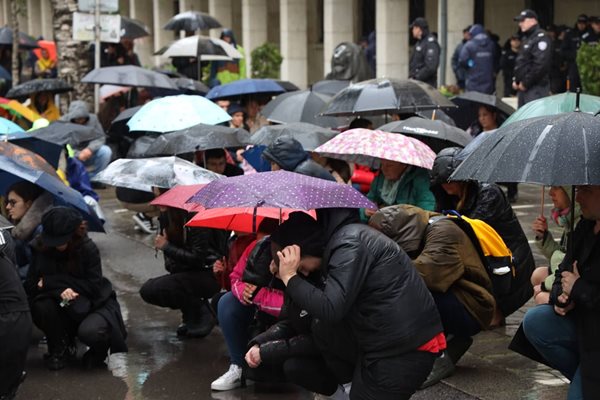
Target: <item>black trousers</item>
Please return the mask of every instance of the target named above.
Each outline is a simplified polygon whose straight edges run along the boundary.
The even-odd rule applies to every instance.
[[[22,372],[25,367],[27,352],[31,336],[32,324],[31,316],[29,312],[14,312],[10,313],[0,314],[0,397],[9,393],[17,386],[21,378]]]
[[[219,285],[210,269],[202,271],[194,271],[169,274],[148,280],[140,289],[140,294],[143,300],[151,304],[163,307],[168,307],[174,309],[185,309],[186,307],[196,305],[198,301],[210,298],[219,291]]]

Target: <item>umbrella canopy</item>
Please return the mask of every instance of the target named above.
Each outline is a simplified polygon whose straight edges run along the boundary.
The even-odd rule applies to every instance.
[[[439,120],[447,124],[452,126],[456,126],[455,121],[444,111],[440,109],[436,109],[434,110],[429,110],[419,111],[415,114],[422,118],[433,120]]]
[[[226,84],[213,87],[206,96],[208,99],[215,100],[231,98],[235,98],[244,95],[253,95],[257,94],[264,95],[273,95],[285,92],[283,88],[274,81],[270,79],[242,79]]]
[[[324,127],[336,128],[344,124],[341,119],[333,117],[326,117],[318,115],[330,99],[328,96],[306,90],[300,91],[285,93],[278,96],[272,100],[262,109],[261,114],[271,122],[280,123],[304,122]]]
[[[433,120],[416,117],[412,117],[405,120],[391,122],[382,126],[377,129],[388,132],[400,133],[420,140],[426,144],[436,153],[445,148],[457,146],[464,147],[470,142],[471,138],[465,131],[456,127],[447,124],[439,120]]]
[[[100,93],[99,91],[100,99],[101,101],[105,101],[109,97],[129,92],[131,89],[131,87],[123,86],[119,86],[115,85],[105,84],[100,87]]]
[[[297,140],[301,143],[305,151],[313,151],[318,147],[335,137],[340,132],[319,127],[319,126],[301,122],[279,125],[273,125],[263,126],[250,137],[250,142],[254,144],[267,146],[274,142],[279,136],[290,136]]]
[[[13,87],[7,92],[6,97],[9,98],[24,98],[36,93],[42,92],[61,93],[73,90],[72,86],[66,82],[60,79],[34,79]]]
[[[91,127],[74,123],[61,121],[54,121],[47,126],[36,130],[31,133],[34,137],[45,141],[63,146],[68,144],[74,146],[92,141],[99,138],[104,137],[104,133]]]
[[[321,208],[377,208],[374,204],[363,195],[351,186],[282,170],[271,172],[265,172],[226,178],[211,182],[192,197],[189,201],[201,205],[206,208],[257,207],[266,207],[288,209],[309,210]]]
[[[157,139],[158,135],[150,134],[146,134],[148,135],[143,135],[135,139],[128,149],[127,154],[127,158],[146,158],[146,153],[148,149],[156,139]]]
[[[0,142],[0,193],[4,193],[13,183],[23,180],[36,184],[50,193],[62,204],[73,206],[78,209],[89,223],[91,230],[100,231],[104,231],[102,224],[93,211],[92,212],[80,193],[75,190],[68,187],[59,178],[54,168],[49,164],[39,155],[8,142]]]
[[[206,30],[223,27],[214,17],[213,17],[208,14],[196,11],[187,11],[178,14],[173,17],[164,25],[163,29],[168,30],[191,32],[201,30]]]
[[[459,107],[457,108],[449,109],[445,112],[456,122],[456,125],[462,129],[466,129],[470,127],[474,121],[478,120],[478,108],[482,105],[493,107],[499,115],[499,120],[502,122],[515,112],[514,108],[502,101],[499,97],[474,91],[463,93],[452,98],[451,101]],[[574,107],[569,110],[574,109]]]
[[[93,181],[101,182],[109,185],[123,187],[151,192],[153,187],[166,188],[170,188],[176,185],[187,185],[203,183],[207,183],[213,180],[221,178],[222,176],[200,167],[192,163],[177,157],[158,157],[156,158],[134,159],[119,159],[108,165],[106,169],[102,171],[94,177]]]
[[[560,94],[546,97],[527,103],[521,107],[504,122],[504,125],[508,125],[514,122],[529,118],[558,114],[573,111],[578,107],[580,111],[594,114],[600,111],[600,97],[590,95],[580,94],[578,103],[576,93],[567,92]]]
[[[126,121],[127,121],[136,113],[143,107],[141,106],[136,106],[124,110],[110,123],[113,124]]]
[[[314,150],[322,156],[341,159],[347,161],[378,168],[381,159],[389,160],[424,168],[431,169],[436,155],[428,146],[419,140],[400,134],[359,128],[345,131],[323,145]]]
[[[311,89],[313,92],[323,94],[332,97],[336,95],[341,91],[346,88],[352,83],[348,80],[323,80],[317,82],[312,85]]]
[[[386,113],[401,113],[412,112],[443,107],[455,107],[455,105],[440,94],[438,90],[423,82],[414,80],[401,80],[381,78],[356,83],[346,88],[333,97],[323,112],[323,115],[350,116],[371,115],[380,115]]]
[[[500,128],[494,133],[487,136],[458,167],[450,179],[455,180],[468,180],[473,179],[485,182],[527,182],[548,185],[600,185],[600,119],[591,115],[580,112],[571,112],[556,115],[522,120]]]
[[[177,185],[160,195],[150,202],[151,205],[176,208],[185,210],[189,212],[194,211],[198,211],[204,209],[200,205],[186,202],[202,188],[207,184],[195,184],[193,185]]]
[[[36,55],[37,59],[41,59],[42,57],[42,49],[48,50],[47,51],[50,59],[56,62],[58,58],[57,57],[57,53],[56,44],[54,41],[46,40],[38,40],[37,43],[39,47],[39,48],[33,50],[34,54]]]
[[[0,135],[3,134],[8,134],[13,133],[22,132],[24,131],[20,126],[9,120],[5,118],[0,118]]]
[[[178,88],[182,94],[195,95],[199,95],[204,96],[209,92],[210,88],[203,83],[189,78],[181,77],[172,78],[172,80]]]
[[[4,98],[0,97],[0,107],[5,109],[9,111],[10,113],[26,119],[31,122],[41,118],[41,116],[35,112],[25,106],[19,102],[15,100],[11,100]]]
[[[22,49],[33,49],[39,47],[36,40],[32,37],[21,31],[19,31],[19,47]],[[0,29],[0,45],[13,45],[13,31],[9,26],[5,26]]]
[[[201,96],[187,95],[176,95],[156,99],[146,104],[127,121],[130,131],[170,132],[188,128],[201,123],[213,125],[229,121],[232,117],[214,103]]]
[[[287,92],[291,92],[300,90],[300,88],[292,82],[284,80],[275,80],[275,82],[279,85]]]
[[[19,132],[7,135],[0,135],[0,141],[8,141],[23,148],[31,151],[39,155],[50,164],[53,168],[57,168],[60,156],[63,149],[62,145],[44,140],[25,132]]]
[[[91,71],[82,78],[81,82],[86,83],[111,84],[113,85],[152,88],[156,88],[177,89],[174,83],[166,76],[160,73],[133,65],[124,65],[120,66],[114,66],[98,68]]]
[[[142,22],[136,19],[129,18],[121,15],[121,24],[120,39],[127,39],[131,40],[151,35],[147,26]]]
[[[235,47],[221,39],[208,37],[199,35],[184,38],[176,41],[163,50],[156,53],[166,57],[199,57],[201,61],[228,60],[244,58],[243,56]]]

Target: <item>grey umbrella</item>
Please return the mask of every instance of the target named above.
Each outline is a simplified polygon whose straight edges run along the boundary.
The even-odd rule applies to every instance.
[[[163,29],[168,30],[193,32],[199,30],[205,30],[222,27],[222,24],[213,17],[208,14],[196,11],[187,11],[178,14],[173,17],[164,25]]]
[[[74,146],[94,140],[104,136],[104,132],[101,132],[91,127],[74,123],[59,121],[55,121],[46,127],[35,130],[32,134],[34,137],[45,141],[61,145],[65,145],[69,144]]]
[[[129,39],[131,40],[151,35],[147,26],[142,22],[138,20],[121,16],[121,26],[120,39]]]
[[[339,93],[342,90],[348,87],[352,82],[348,80],[322,80],[313,84],[311,88],[313,92],[324,94],[332,97]]]
[[[27,97],[32,94],[42,92],[61,93],[73,90],[73,87],[66,82],[60,79],[35,79],[15,86],[7,92],[6,97],[11,98],[22,98]]]
[[[463,130],[445,123],[439,120],[432,120],[419,117],[412,117],[405,120],[391,122],[382,126],[378,129],[383,131],[390,132],[399,133],[416,138],[428,145],[433,151],[437,153],[444,148],[457,146],[464,147],[470,142],[471,137]]]
[[[276,140],[279,136],[290,136],[299,141],[305,150],[312,151],[321,145],[327,142],[340,133],[340,132],[324,128],[308,123],[297,122],[281,125],[270,125],[262,127],[252,135],[250,139],[252,144],[267,146]]]
[[[124,65],[122,66],[116,66],[97,68],[91,71],[82,78],[81,82],[86,83],[113,84],[113,85],[137,87],[156,88],[177,89],[177,87],[166,75],[147,69],[142,68],[134,65]]]
[[[249,143],[250,134],[246,130],[226,127],[217,125],[198,124],[189,128],[161,135],[148,147],[145,156],[168,155],[176,155],[201,150],[205,150],[219,148],[242,147]]]
[[[175,78],[171,78],[178,88],[178,92],[182,94],[197,95],[205,95],[209,92],[210,88],[203,83],[193,79],[182,77]]]
[[[452,98],[451,101],[459,107],[445,111],[454,120],[457,126],[463,129],[469,128],[478,118],[478,110],[481,105],[486,105],[496,109],[499,116],[499,125],[516,110],[504,102],[499,97],[474,91],[463,93]]]
[[[339,118],[320,116],[320,112],[330,99],[328,96],[306,90],[300,91],[285,93],[278,96],[267,104],[260,113],[271,122],[280,123],[305,122],[324,127],[335,128],[345,125],[343,120]]]
[[[21,31],[19,33],[19,47],[22,49],[31,49],[38,48],[39,46],[36,40],[32,37]],[[13,30],[9,27],[5,26],[5,27],[0,28],[0,45],[12,45],[13,41]]]

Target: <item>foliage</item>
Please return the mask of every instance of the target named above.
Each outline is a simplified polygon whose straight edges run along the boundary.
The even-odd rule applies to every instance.
[[[251,52],[252,66],[252,78],[265,78],[278,79],[280,74],[280,68],[283,58],[278,48],[273,44],[268,42],[256,48]]]
[[[577,54],[577,64],[583,88],[583,92],[592,95],[600,96],[600,44],[591,45],[583,42]]]

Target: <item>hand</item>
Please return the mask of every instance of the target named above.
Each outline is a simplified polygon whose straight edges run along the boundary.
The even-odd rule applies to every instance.
[[[525,86],[524,87],[523,83],[519,83],[518,86],[518,90],[522,91],[526,91],[527,90]]]
[[[518,90],[518,84],[514,81],[513,80],[512,85],[513,90]]]
[[[274,260],[271,260],[269,267],[270,272],[275,276],[279,278],[279,271],[277,265],[276,265]]]
[[[292,245],[284,248],[280,251],[276,252],[279,259],[279,274],[281,279],[287,287],[288,280],[296,275],[298,270],[301,258],[301,251],[299,245]]]
[[[573,264],[573,272],[565,271],[561,273],[562,278],[561,281],[562,288],[562,292],[568,296],[570,296],[573,286],[580,277],[577,267],[577,260]]]
[[[168,242],[166,234],[158,234],[155,239],[155,248],[158,250],[163,250],[165,246],[169,243]]]
[[[37,284],[37,287],[40,289],[44,288],[43,287],[43,278],[40,278]]]
[[[213,273],[220,273],[224,272],[225,268],[225,258],[224,256],[222,260],[216,260],[213,265]]]
[[[534,293],[533,296],[534,298],[539,294],[541,293],[541,284],[540,284],[533,286]]]
[[[88,161],[86,160],[90,159],[93,154],[91,150],[88,148],[84,148],[86,149],[81,150],[78,155],[78,159],[83,162]]]
[[[71,289],[72,288],[67,288],[61,293],[60,297],[64,300],[71,301],[75,299],[75,298],[79,296],[79,294]]]
[[[247,283],[244,283],[244,291],[243,289],[242,297],[244,301],[247,305],[251,305],[252,303],[252,297],[258,286]]]
[[[245,359],[249,367],[253,368],[257,368],[260,364],[261,363],[260,350],[259,345],[253,345],[248,351],[245,356]]]
[[[548,231],[548,227],[546,218],[542,216],[538,216],[533,222],[531,227],[535,234],[536,238],[540,239],[544,237],[546,231],[547,232]]]
[[[239,163],[243,162],[244,158],[243,159],[243,154],[245,151],[245,149],[238,149],[236,152],[236,161]]]
[[[574,302],[570,302],[566,307],[562,308],[555,305],[554,307],[554,311],[559,315],[564,316],[575,307],[575,303]]]
[[[377,210],[373,209],[365,209],[365,216],[369,218],[377,212]]]

